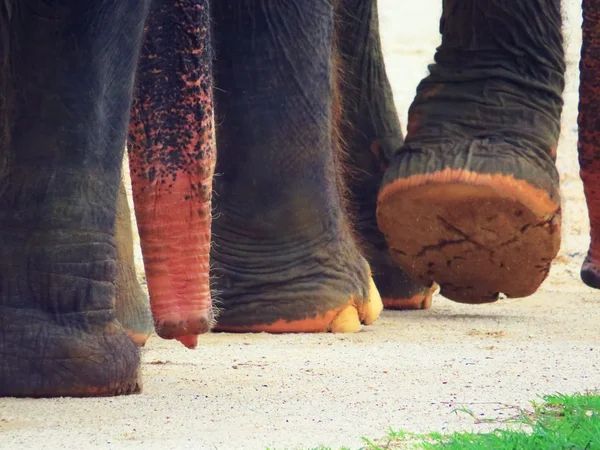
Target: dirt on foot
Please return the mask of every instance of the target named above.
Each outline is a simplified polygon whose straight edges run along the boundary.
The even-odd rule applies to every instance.
[[[377,323],[354,335],[257,335],[211,334],[200,337],[198,347],[191,352],[178,343],[151,337],[143,351],[143,394],[119,398],[31,400],[27,399],[0,399],[0,448],[59,448],[63,449],[112,448],[285,449],[306,449],[319,445],[362,447],[361,437],[382,438],[390,427],[414,432],[467,430],[484,431],[497,427],[499,423],[479,423],[466,413],[456,412],[457,408],[470,409],[476,417],[504,420],[518,415],[518,407],[528,408],[538,394],[583,392],[600,388],[600,293],[579,282],[579,269],[587,250],[589,228],[576,154],[576,119],[581,10],[579,1],[565,0],[565,36],[568,42],[568,77],[562,133],[558,155],[563,201],[563,240],[561,252],[542,288],[532,297],[479,305],[463,305],[435,296],[431,310],[384,312]],[[440,0],[401,1],[379,0],[387,66],[404,127],[408,106],[439,41]]]

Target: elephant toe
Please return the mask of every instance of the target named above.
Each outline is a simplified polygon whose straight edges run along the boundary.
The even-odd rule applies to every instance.
[[[383,309],[383,303],[374,282],[370,279],[368,295],[366,299],[357,303],[353,299],[338,313],[328,326],[328,330],[334,333],[353,333],[361,331],[363,324],[370,325],[377,320]]]
[[[367,301],[362,304],[362,310],[360,315],[362,324],[369,325],[376,321],[383,309],[383,305],[381,297],[375,284],[371,277],[369,280],[369,289],[368,294]]]

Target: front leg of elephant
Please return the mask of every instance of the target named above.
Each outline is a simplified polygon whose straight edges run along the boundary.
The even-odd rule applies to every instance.
[[[385,175],[378,200],[378,222],[387,239],[394,259],[410,274],[425,283],[438,282],[442,295],[457,301],[475,303],[495,301],[501,291],[511,298],[531,295],[546,277],[560,244],[560,207],[558,174],[555,165],[555,155],[560,128],[565,67],[561,29],[560,0],[444,0],[441,24],[442,42],[429,69],[431,74],[421,82],[409,113],[408,133],[404,145],[395,155]]]
[[[116,246],[113,237],[119,181],[135,70],[147,3],[141,0],[77,0],[57,2],[8,0],[0,4],[0,65],[0,117],[2,124],[0,147],[0,353],[0,396],[81,396],[125,394],[139,391],[139,357],[137,349],[116,319],[113,306],[115,294]]]
[[[338,155],[334,138],[333,53],[334,9],[332,2],[324,0],[304,0],[298,3],[279,0],[251,0],[238,7],[236,2],[215,2],[213,7],[216,57],[215,95],[218,157],[215,181],[215,211],[212,279],[220,311],[217,329],[229,331],[306,332],[353,332],[376,319],[382,307],[380,298],[372,282],[368,264],[358,251],[342,206]]]

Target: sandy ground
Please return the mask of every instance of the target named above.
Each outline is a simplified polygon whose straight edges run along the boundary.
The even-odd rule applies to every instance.
[[[114,447],[231,449],[304,448],[319,445],[361,447],[360,436],[382,437],[389,427],[414,431],[487,430],[491,425],[479,424],[469,415],[453,411],[458,407],[468,407],[478,416],[505,419],[516,414],[515,407],[527,407],[540,393],[587,391],[600,388],[599,294],[580,283],[577,273],[588,244],[588,224],[576,156],[576,122],[580,12],[578,1],[565,1],[565,35],[568,40],[568,84],[559,159],[564,199],[564,240],[562,250],[549,278],[537,294],[527,299],[505,300],[492,305],[465,306],[437,297],[431,310],[416,312],[385,312],[378,323],[355,335],[318,335],[282,336],[213,334],[202,337],[198,350],[188,352],[179,344],[152,338],[143,352],[144,394],[137,396],[107,399],[0,400],[0,448],[65,448]],[[380,0],[384,45],[395,96],[405,125],[407,107],[439,41],[438,22],[441,0]]]

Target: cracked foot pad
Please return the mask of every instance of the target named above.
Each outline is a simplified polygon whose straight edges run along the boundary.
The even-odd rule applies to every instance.
[[[500,292],[510,297],[524,297],[534,293],[547,275],[560,246],[560,208],[540,191],[516,180],[512,179],[495,185],[455,183],[431,183],[413,187],[393,183],[385,187],[380,194],[378,204],[378,223],[387,240],[392,257],[409,274],[427,285],[436,282],[440,285],[442,295],[454,301],[466,303],[484,303],[497,301]],[[511,189],[503,189],[503,184],[510,185]]]

